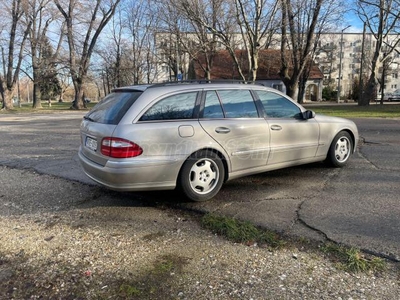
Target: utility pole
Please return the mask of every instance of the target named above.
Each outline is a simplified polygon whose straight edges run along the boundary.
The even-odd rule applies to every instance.
[[[358,104],[363,103],[364,85],[363,80],[364,79],[363,76],[364,69],[363,71],[364,65],[364,61],[365,55],[364,57],[365,45],[366,26],[366,22],[364,22],[363,33],[362,44],[361,55],[360,70],[360,74],[359,85],[360,83],[359,90],[359,97],[358,102],[360,103]]]
[[[380,104],[383,104],[384,96],[385,83],[385,79],[387,64],[386,60],[387,54],[386,52],[383,53],[382,66],[382,70],[381,87],[381,97]]]
[[[339,64],[339,74],[337,92],[337,103],[340,103],[341,87],[342,68],[342,58],[343,40],[343,34],[344,30],[345,30],[352,26],[350,25],[341,30],[341,37],[340,46],[340,50],[339,57],[340,55]]]

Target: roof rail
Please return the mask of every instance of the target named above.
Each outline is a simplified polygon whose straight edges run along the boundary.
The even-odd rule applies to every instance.
[[[228,83],[237,84],[250,84],[261,85],[263,84],[252,81],[239,80],[227,79],[198,79],[194,79],[192,80],[172,81],[160,83],[156,83],[149,86],[149,88],[156,87],[172,85],[187,84],[204,84],[221,83],[225,83],[230,84]]]

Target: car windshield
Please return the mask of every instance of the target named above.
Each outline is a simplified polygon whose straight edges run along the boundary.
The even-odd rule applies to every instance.
[[[130,107],[142,93],[142,91],[115,91],[108,95],[96,105],[94,107],[88,114],[86,114],[85,118],[93,122],[117,125]]]

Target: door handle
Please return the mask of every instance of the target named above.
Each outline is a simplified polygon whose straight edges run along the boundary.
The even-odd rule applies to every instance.
[[[217,127],[215,130],[216,132],[222,134],[226,134],[230,132],[230,129],[225,127]]]
[[[272,125],[271,128],[271,130],[278,131],[282,130],[282,127],[279,125]]]

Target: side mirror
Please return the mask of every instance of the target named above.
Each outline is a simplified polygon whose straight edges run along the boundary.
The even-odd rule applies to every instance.
[[[310,119],[315,118],[315,112],[310,110],[306,110],[306,111],[302,113],[304,121],[305,120],[306,120]]]

